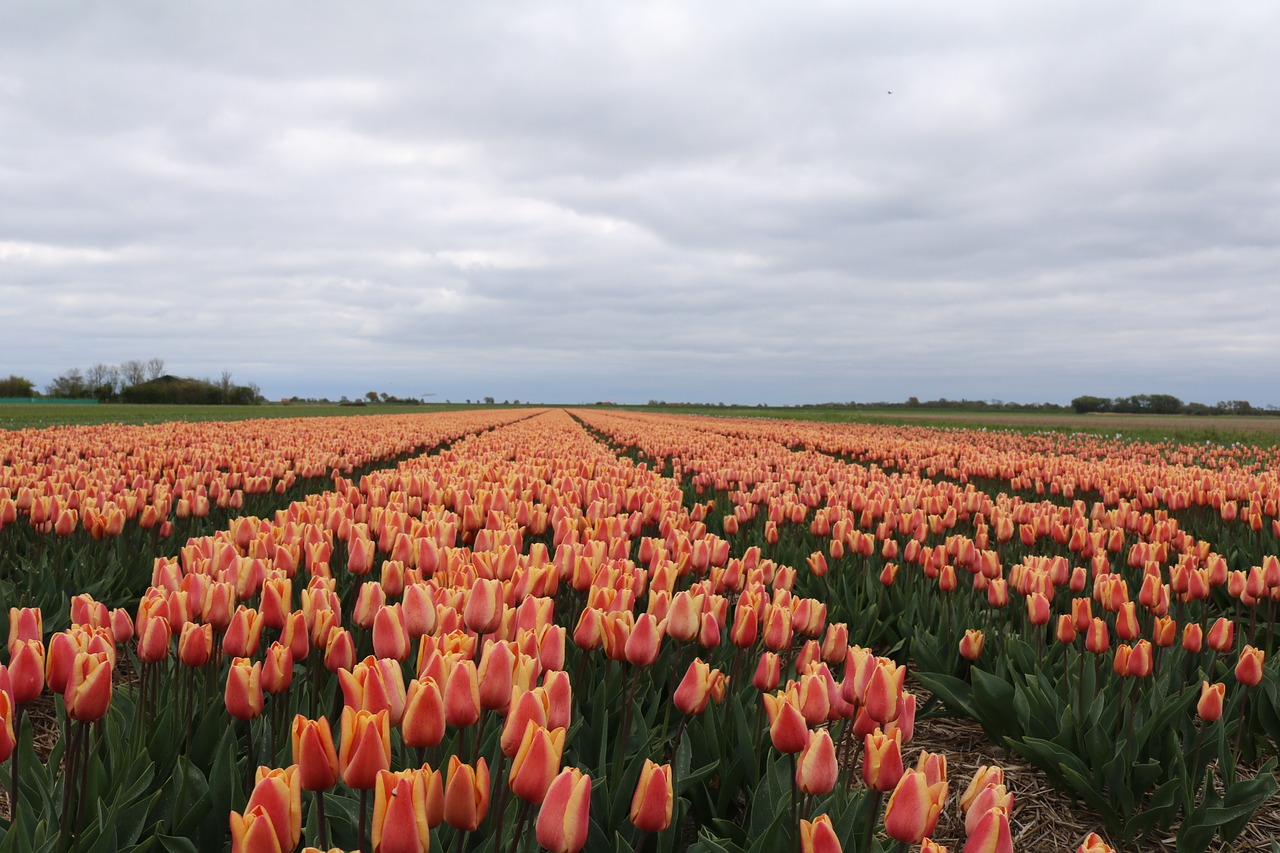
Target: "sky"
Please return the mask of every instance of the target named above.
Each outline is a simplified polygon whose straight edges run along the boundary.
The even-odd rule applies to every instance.
[[[0,4],[0,370],[43,385],[70,368],[162,357],[169,373],[256,383],[268,398],[361,396],[369,390],[433,400],[807,402],[960,398],[1065,404],[1078,395],[1172,394],[1186,401],[1280,404],[1280,50],[1280,4],[1265,0],[1212,4],[1197,0],[941,0],[861,2],[372,2],[71,2],[16,0]]]

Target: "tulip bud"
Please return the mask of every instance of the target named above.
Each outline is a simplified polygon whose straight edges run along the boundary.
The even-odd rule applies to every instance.
[[[527,802],[537,803],[542,801],[553,779],[559,774],[565,737],[565,729],[548,730],[531,721],[527,725],[519,748],[512,761],[509,782],[512,792]]]
[[[334,785],[339,777],[339,762],[328,719],[322,716],[317,720],[309,720],[300,714],[295,716],[292,729],[292,758],[298,769],[298,776],[302,790],[315,791],[326,790]]]
[[[422,768],[394,772],[383,770],[378,773],[374,790],[374,804],[371,828],[371,841],[375,853],[426,853],[430,843],[430,831],[427,800],[430,783]]]
[[[551,783],[542,802],[536,822],[536,836],[539,845],[552,853],[578,853],[585,845],[588,836],[590,803],[592,784],[591,777],[574,768],[566,768]]]
[[[763,699],[770,726],[770,737],[775,749],[784,754],[801,752],[807,742],[808,729],[805,719],[800,710],[788,697],[765,693]]]
[[[924,773],[914,770],[907,770],[890,796],[884,815],[884,825],[886,833],[895,840],[909,844],[916,844],[931,833],[936,823],[946,796],[947,782],[941,781],[931,786],[927,784]]]
[[[260,809],[265,812],[275,830],[276,838],[280,850],[294,850],[300,841],[302,825],[301,782],[296,765],[283,769],[274,769],[259,767],[255,775],[255,785],[246,807],[246,813],[253,813]]]
[[[1221,683],[1211,684],[1207,681],[1202,681],[1200,698],[1197,704],[1197,713],[1199,717],[1207,722],[1214,722],[1222,716],[1226,686]]]
[[[812,821],[802,819],[800,823],[800,841],[801,853],[842,853],[842,848],[829,816],[825,814],[821,814]]]
[[[409,683],[404,714],[401,723],[401,732],[406,746],[421,748],[438,745],[443,739],[445,731],[445,715],[443,698],[435,679],[428,677],[414,680]]]
[[[464,764],[454,755],[450,755],[447,778],[444,795],[444,821],[454,828],[469,832],[477,829],[488,813],[490,798],[490,777],[486,760],[480,757],[475,766]]]
[[[83,722],[96,722],[106,714],[112,695],[112,665],[107,652],[92,653],[78,652],[73,662],[70,676],[64,694],[67,716],[71,719]]]
[[[213,648],[213,630],[212,625],[189,622],[183,626],[179,639],[178,648],[178,658],[187,667],[202,667],[211,659]]]
[[[815,795],[827,794],[834,789],[838,776],[838,766],[833,742],[826,728],[809,732],[807,743],[797,758],[795,782],[798,788],[806,794]]]
[[[668,828],[671,822],[674,796],[670,764],[658,765],[646,758],[633,796],[629,816],[632,824],[642,831],[651,832],[660,832]]]
[[[349,788],[370,789],[375,787],[378,771],[390,769],[391,749],[389,712],[382,710],[375,713],[345,706],[342,713],[339,758],[339,767],[342,780]]]
[[[878,728],[873,732],[864,736],[863,777],[869,788],[883,793],[892,791],[900,779],[904,771],[901,753],[901,737],[888,735]]]
[[[229,671],[224,697],[228,712],[237,719],[249,720],[254,719],[261,715],[264,703],[263,692],[261,686],[262,662],[252,662],[246,657],[236,657],[232,661]]]
[[[984,642],[984,635],[982,631],[978,629],[967,629],[959,644],[959,649],[961,656],[970,661],[975,661],[979,659],[982,653]]]
[[[1242,650],[1235,671],[1235,679],[1241,684],[1247,686],[1256,686],[1262,680],[1265,652],[1250,645],[1246,644]]]

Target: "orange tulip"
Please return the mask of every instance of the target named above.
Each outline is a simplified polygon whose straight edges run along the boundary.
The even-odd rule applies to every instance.
[[[1197,623],[1192,622],[1185,624],[1183,632],[1182,643],[1184,650],[1193,653],[1197,653],[1201,651],[1203,643],[1203,628]]]
[[[105,715],[112,697],[112,665],[107,652],[94,653],[78,652],[74,659],[69,680],[63,693],[68,717],[83,722],[95,722]]]
[[[992,809],[1002,810],[1007,815],[1011,815],[1013,808],[1013,796],[1003,784],[992,784],[983,788],[971,802],[970,807],[965,812],[965,830],[967,835],[973,835],[985,814]]]
[[[232,840],[232,853],[283,853],[276,828],[265,808],[260,805],[252,809],[247,809],[243,815],[239,812],[232,811],[229,817]]]
[[[249,720],[257,718],[263,711],[264,699],[261,683],[262,662],[252,662],[246,657],[236,657],[232,661],[228,674],[224,697],[228,712],[237,719]]]
[[[1004,784],[1004,772],[1002,768],[994,766],[981,765],[975,772],[969,785],[959,799],[959,803],[962,811],[967,813],[976,799],[987,787]]]
[[[235,611],[223,637],[223,653],[235,657],[252,657],[257,651],[263,624],[261,615],[255,610],[241,605]]]
[[[401,662],[408,658],[411,648],[409,633],[403,617],[401,604],[380,607],[375,616],[373,624],[373,644],[376,657],[392,659]]]
[[[753,679],[753,685],[760,691],[770,691],[776,689],[780,681],[781,675],[781,663],[777,653],[766,651],[760,657]]]
[[[427,814],[427,797],[429,782],[420,768],[394,772],[383,770],[378,773],[375,787],[371,837],[374,853],[427,853],[430,841],[430,827]]]
[[[803,749],[808,740],[808,729],[805,719],[797,705],[787,695],[776,695],[767,693],[762,696],[770,726],[770,737],[775,749],[784,754],[797,753]]]
[[[485,644],[477,671],[477,680],[478,692],[481,708],[506,713],[510,703],[513,686],[513,674],[517,656],[508,642],[490,642]]]
[[[490,799],[490,778],[487,762],[482,756],[474,767],[460,762],[456,755],[450,755],[444,798],[443,820],[454,828],[466,831],[475,831],[488,813]]]
[[[493,632],[501,622],[504,608],[502,582],[496,579],[477,578],[472,584],[463,613],[463,619],[468,629],[482,635]]]
[[[1050,604],[1048,599],[1043,593],[1033,592],[1026,600],[1029,621],[1032,625],[1041,626],[1047,624],[1050,618]]]
[[[446,722],[454,727],[463,728],[476,723],[479,719],[481,711],[477,670],[474,660],[464,659],[454,663],[446,678],[443,695]]]
[[[373,581],[361,584],[351,616],[354,625],[367,630],[374,626],[378,612],[382,610],[386,602],[386,594],[380,583]]]
[[[963,853],[1013,853],[1013,846],[1010,831],[1008,815],[1003,809],[997,807],[990,809],[984,813],[970,832]]]
[[[427,677],[411,681],[408,686],[405,709],[401,724],[401,732],[406,746],[419,747],[437,746],[443,739],[445,731],[445,715],[443,697],[434,678]]]
[[[1256,686],[1262,680],[1265,652],[1247,644],[1242,650],[1235,671],[1235,679],[1241,684],[1248,686]]]
[[[40,608],[25,607],[21,608],[10,607],[9,637],[7,647],[12,656],[15,646],[18,642],[33,640],[43,643],[43,625],[42,612]]]
[[[334,785],[339,777],[339,762],[328,719],[322,716],[317,720],[309,720],[300,714],[295,716],[292,729],[292,758],[298,769],[298,777],[303,790],[318,791],[326,790]]]
[[[834,789],[839,773],[834,744],[826,728],[809,732],[806,745],[797,758],[795,782],[798,788],[806,794],[817,795],[827,794]]]
[[[289,647],[274,641],[268,649],[261,674],[261,684],[264,692],[275,695],[286,691],[292,683],[293,675],[293,657]]]
[[[800,839],[801,853],[842,853],[842,847],[828,814],[821,814],[812,821],[802,819],[800,823]]]
[[[887,734],[877,727],[875,731],[864,736],[863,777],[869,788],[883,793],[894,790],[904,772],[904,768],[901,753],[901,737]]]
[[[398,662],[385,658],[379,659],[369,656],[349,670],[339,670],[339,682],[344,694],[344,703],[349,707],[371,711],[388,710],[390,726],[398,726],[403,716],[407,697],[401,668]]]
[[[970,661],[976,661],[981,656],[984,644],[984,635],[982,631],[978,629],[967,629],[959,644],[959,649],[961,656]]]
[[[899,700],[905,675],[905,667],[895,665],[886,659],[882,658],[877,660],[875,668],[871,672],[862,701],[872,719],[883,725],[896,719],[899,707]]]
[[[1222,683],[1211,684],[1207,681],[1202,681],[1200,697],[1197,704],[1197,713],[1200,718],[1208,722],[1216,721],[1222,716],[1223,710],[1226,685]]]
[[[673,701],[677,708],[687,714],[696,715],[705,710],[710,699],[712,683],[712,671],[710,666],[698,657],[690,665],[673,696]]]
[[[1224,653],[1230,650],[1234,645],[1234,622],[1226,616],[1217,619],[1207,635],[1207,643],[1211,649],[1220,653]]]
[[[536,837],[539,845],[552,853],[577,853],[585,846],[589,827],[589,817],[592,782],[591,777],[574,768],[566,768],[551,783],[542,802],[536,822]]]
[[[637,618],[624,646],[624,654],[627,661],[635,666],[647,667],[655,662],[661,650],[661,642],[666,623],[661,622],[648,613],[643,613]]]
[[[932,786],[927,785],[924,773],[916,770],[907,770],[890,796],[884,815],[885,832],[893,839],[910,844],[918,844],[925,836],[930,834],[937,821],[946,793],[946,782],[939,782]]]
[[[213,648],[213,629],[211,625],[188,622],[182,628],[178,644],[178,658],[185,665],[191,667],[202,667],[211,659]]]
[[[326,669],[335,673],[344,670],[351,670],[355,665],[355,647],[351,633],[345,629],[336,626],[331,628],[325,640],[324,664]]]
[[[255,785],[245,809],[248,814],[262,808],[275,830],[280,851],[293,851],[300,840],[302,827],[301,782],[297,766],[293,765],[284,769],[273,769],[266,767],[259,767],[255,775]]]
[[[362,789],[373,789],[376,783],[378,771],[390,769],[391,750],[390,727],[388,712],[383,709],[375,713],[346,706],[342,711],[339,756],[339,766],[341,777],[348,787]]]
[[[509,778],[511,791],[527,802],[534,803],[541,802],[552,780],[559,774],[565,737],[565,729],[548,730],[531,721],[527,724],[520,746],[513,760]]]
[[[629,814],[632,824],[643,831],[652,832],[660,832],[668,828],[671,822],[673,806],[673,781],[669,764],[658,765],[646,758],[632,801]]]
[[[39,639],[16,640],[10,647],[11,657],[8,670],[13,699],[16,705],[24,705],[36,699],[41,693],[45,685],[45,651],[42,643]]]
[[[1104,654],[1109,648],[1109,638],[1107,624],[1100,618],[1094,617],[1090,623],[1086,637],[1086,648],[1091,652],[1097,654]]]

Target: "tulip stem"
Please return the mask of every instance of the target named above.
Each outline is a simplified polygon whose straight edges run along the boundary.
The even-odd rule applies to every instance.
[[[362,788],[360,792],[360,797],[357,840],[361,850],[368,849],[372,849],[371,845],[366,848],[365,845],[366,834],[368,823],[368,810],[369,788]]]
[[[253,736],[253,720],[246,720],[246,751],[248,760],[247,765],[247,777],[246,790],[252,790],[253,786],[254,774],[256,767],[256,761],[255,748]]]
[[[868,812],[868,818],[865,826],[863,850],[868,851],[873,849],[872,845],[875,834],[875,829],[878,821],[883,793],[878,790],[873,790],[869,801]]]
[[[316,805],[317,819],[319,831],[319,845],[321,849],[329,849],[328,837],[327,820],[325,815],[324,798],[324,790],[316,790]]]
[[[510,845],[508,849],[508,853],[516,853],[519,843],[523,836],[528,818],[530,807],[530,803],[526,801],[522,801],[518,814],[516,825],[516,830],[512,837]]]
[[[21,730],[24,708],[22,704],[16,704],[15,709],[13,730],[15,738],[15,747],[12,753],[12,783],[10,795],[10,827],[17,824],[20,797],[19,792],[19,761],[21,753],[19,746],[21,742]]]
[[[82,828],[84,823],[85,804],[88,799],[88,759],[91,751],[93,727],[96,723],[83,722],[81,726],[82,732],[80,779],[80,785],[77,808],[76,829],[77,835]]]

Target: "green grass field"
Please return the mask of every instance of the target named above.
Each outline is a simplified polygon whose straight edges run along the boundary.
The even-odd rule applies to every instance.
[[[769,407],[702,405],[609,407],[629,410],[722,417],[740,417],[981,429],[1008,429],[1023,432],[1048,431],[1122,436],[1133,440],[1230,443],[1237,442],[1266,446],[1280,444],[1280,415],[1248,416],[1132,415],[938,410],[870,409],[843,407]],[[141,424],[177,421],[229,421],[260,418],[359,416],[450,411],[487,407],[471,404],[429,404],[423,405],[373,404],[360,407],[318,404],[269,404],[247,407],[108,404],[88,405],[34,403],[0,404],[0,428],[9,430],[75,424]]]

